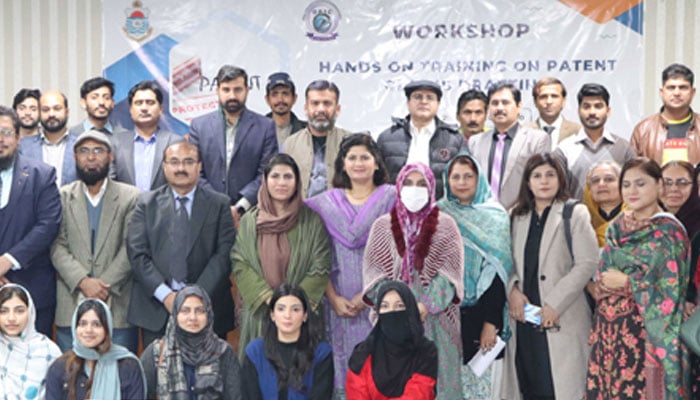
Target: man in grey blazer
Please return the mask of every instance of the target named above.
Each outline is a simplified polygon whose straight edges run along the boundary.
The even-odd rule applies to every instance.
[[[468,141],[469,148],[487,174],[494,197],[507,209],[514,205],[520,188],[525,164],[532,154],[547,152],[551,150],[550,137],[544,131],[520,125],[518,121],[520,111],[522,107],[521,92],[512,84],[501,82],[491,87],[488,92],[488,101],[489,115],[494,124],[494,129],[474,136]]]
[[[134,283],[128,314],[128,322],[142,328],[144,346],[163,335],[168,317],[177,291],[188,284],[197,284],[205,290],[211,298],[215,317],[213,329],[220,337],[225,338],[227,332],[234,328],[234,307],[230,282],[231,266],[229,254],[235,238],[235,229],[229,207],[228,197],[198,183],[202,165],[197,147],[187,141],[179,141],[168,146],[163,157],[163,167],[168,184],[157,189],[140,195],[128,229],[127,242],[127,252],[134,276]]]
[[[223,65],[217,73],[217,93],[220,105],[215,111],[193,119],[190,127],[189,140],[199,148],[202,156],[202,176],[214,190],[229,195],[232,216],[237,221],[241,214],[257,203],[257,195],[261,182],[263,167],[272,156],[278,152],[278,147],[275,124],[271,119],[247,109],[245,105],[248,93],[248,77],[245,70],[231,65]]]
[[[55,323],[57,327],[57,343],[63,352],[72,347],[71,323],[74,310],[82,298],[98,298],[108,304],[112,312],[114,329],[112,340],[134,352],[138,350],[138,330],[129,325],[126,318],[132,283],[130,267],[126,252],[126,239],[127,225],[134,207],[139,190],[133,186],[113,181],[108,176],[110,163],[113,158],[111,142],[107,135],[95,130],[88,130],[75,139],[74,150],[78,180],[62,187],[60,191],[63,210],[63,217],[59,233],[51,248],[51,259],[57,271],[57,301]]]
[[[565,86],[558,78],[552,77],[546,77],[537,81],[532,90],[533,101],[539,113],[539,117],[534,121],[527,123],[528,127],[540,129],[546,132],[550,135],[551,148],[552,152],[562,140],[576,134],[580,130],[581,126],[575,122],[567,120],[563,117],[562,112],[566,101],[567,91]]]
[[[134,123],[134,131],[118,131],[112,138],[115,152],[111,175],[114,180],[134,185],[142,191],[148,191],[159,187],[167,183],[162,168],[162,155],[165,148],[171,143],[180,140],[179,136],[171,132],[160,129],[159,122],[162,112],[163,93],[155,81],[142,81],[131,88],[128,95],[131,117]]]

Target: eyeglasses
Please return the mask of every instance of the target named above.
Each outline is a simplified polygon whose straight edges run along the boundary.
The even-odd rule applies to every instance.
[[[592,177],[590,178],[590,182],[591,186],[600,184],[602,182],[609,184],[613,183],[617,181],[617,177],[611,176],[607,176],[603,177]]]
[[[190,158],[188,158],[183,160],[177,159],[163,160],[164,163],[173,167],[178,167],[182,165],[186,166],[187,167],[191,167],[198,163],[200,161]]]
[[[1,135],[8,138],[13,137],[17,134],[16,133],[13,129],[7,128],[4,128],[0,129],[0,135]]]
[[[674,181],[673,179],[668,178],[663,180],[663,185],[667,187],[671,187],[675,185],[677,187],[681,189],[686,187],[692,184],[692,181],[689,180],[684,178],[681,178]]]
[[[77,153],[82,156],[87,156],[85,155],[92,154],[98,156],[108,153],[108,149],[104,147],[96,147],[92,148],[86,147],[80,147],[77,149]]]
[[[413,94],[410,96],[411,100],[418,102],[422,102],[424,100],[428,102],[432,102],[437,101],[437,96],[434,94],[422,94],[416,93],[418,94]]]

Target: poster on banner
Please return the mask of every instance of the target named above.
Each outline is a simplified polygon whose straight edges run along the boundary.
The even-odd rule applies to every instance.
[[[583,0],[548,0],[456,2],[449,0],[420,1],[332,0],[291,0],[284,2],[241,0],[104,0],[104,75],[116,83],[116,115],[126,127],[130,127],[127,96],[129,88],[143,79],[155,79],[164,90],[165,127],[184,135],[192,118],[218,109],[215,77],[220,65],[231,64],[244,68],[249,76],[248,108],[265,115],[270,110],[264,99],[266,78],[273,72],[288,71],[297,87],[298,99],[293,111],[302,118],[305,86],[315,79],[329,79],[339,86],[341,110],[336,125],[352,131],[369,131],[375,136],[390,125],[390,118],[407,115],[403,86],[412,80],[429,79],[441,84],[444,93],[438,117],[455,123],[456,101],[462,92],[473,88],[485,91],[496,82],[507,79],[523,92],[522,121],[537,118],[531,94],[535,81],[548,75],[560,78],[569,90],[564,114],[567,119],[578,121],[576,93],[585,82],[603,83],[611,93],[609,128],[621,137],[629,137],[635,123],[641,119],[643,70],[642,0],[626,0],[594,6]]]

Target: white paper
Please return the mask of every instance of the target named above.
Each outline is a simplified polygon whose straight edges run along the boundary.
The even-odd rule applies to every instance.
[[[497,341],[494,347],[490,351],[484,352],[480,350],[474,356],[468,363],[468,365],[472,371],[477,377],[481,377],[494,361],[498,355],[505,346],[505,342],[497,335]]]

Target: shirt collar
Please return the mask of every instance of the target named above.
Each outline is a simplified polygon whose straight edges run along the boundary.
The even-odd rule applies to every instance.
[[[561,114],[560,112],[560,114],[557,118],[551,125],[546,123],[546,122],[539,117],[538,116],[537,122],[540,128],[544,128],[546,126],[551,126],[555,128],[556,129],[560,129],[563,122],[563,118]]]
[[[65,141],[66,141],[69,135],[69,134],[68,130],[66,130],[59,140],[54,143],[51,143],[46,136],[44,131],[42,129],[39,134],[42,142],[44,145],[51,146],[57,146],[61,144]]]
[[[498,139],[498,134],[501,133],[505,133],[509,139],[513,140],[515,136],[519,127],[519,123],[517,122],[512,126],[505,132],[499,132],[494,126],[493,135],[493,139],[496,140]]]
[[[87,186],[84,182],[81,182],[81,186],[85,195],[89,199],[91,203],[95,206],[100,202],[103,197],[107,187],[109,178],[105,178],[100,189],[97,194],[93,197],[89,192]]]
[[[580,142],[588,140],[590,141],[590,139],[586,133],[583,127],[581,127],[576,135],[575,140],[576,142]],[[604,129],[601,139],[602,139],[611,143],[615,143],[617,139],[615,137],[608,129]]]
[[[158,127],[152,136],[147,140],[142,137],[135,128],[134,131],[134,142],[141,142],[149,144],[155,143],[157,135],[160,129],[159,127]]]
[[[418,135],[424,135],[426,134],[432,137],[436,129],[435,119],[433,118],[430,123],[419,130],[414,124],[412,120],[409,119],[409,131],[412,137],[416,137]]]
[[[196,191],[197,187],[195,184],[195,187],[189,192],[184,195],[184,196],[179,194],[172,189],[172,187],[171,186],[171,191],[174,199],[176,199],[179,197],[187,197],[189,200],[189,204],[193,204],[194,196],[194,195]]]
[[[83,127],[85,132],[95,129],[95,130],[99,130],[101,128],[97,128],[86,118],[83,123]],[[113,126],[109,120],[108,120],[106,124],[102,128],[112,133],[113,133]]]

